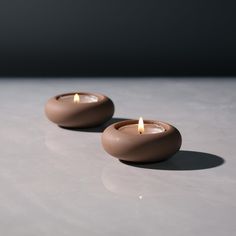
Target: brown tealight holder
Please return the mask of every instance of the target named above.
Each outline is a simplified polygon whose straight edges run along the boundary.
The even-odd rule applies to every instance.
[[[79,92],[77,93],[69,93],[58,95],[53,97],[48,100],[45,106],[45,113],[49,120],[53,122],[62,127],[73,128],[85,128],[97,126],[111,119],[114,113],[114,105],[110,98],[104,95],[95,93]],[[75,95],[78,94],[85,97],[83,102],[73,102],[70,97]]]
[[[140,163],[162,161],[170,157],[174,154],[180,149],[182,141],[181,135],[179,131],[173,126],[169,124],[163,122],[147,120],[144,121],[144,127],[146,123],[147,124],[157,125],[159,127],[163,128],[163,132],[157,133],[140,134],[140,133],[131,134],[127,133],[121,131],[123,127],[129,125],[136,124],[139,122],[136,120],[128,120],[113,124],[106,128],[102,135],[102,144],[106,152],[115,157],[121,160],[131,162],[138,162]]]

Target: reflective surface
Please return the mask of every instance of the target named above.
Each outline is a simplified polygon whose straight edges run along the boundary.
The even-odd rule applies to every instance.
[[[233,235],[236,231],[235,219],[236,215],[236,153],[235,149],[236,131],[236,80],[230,79],[151,79],[96,79],[16,79],[0,80],[0,103],[1,111],[0,134],[1,149],[0,162],[0,235],[59,235],[173,235],[187,236],[192,235]],[[172,124],[180,130],[183,138],[182,151],[166,162],[143,165],[133,165],[121,162],[111,157],[102,149],[100,137],[106,125],[96,128],[81,130],[63,129],[48,121],[44,114],[44,103],[53,95],[75,90],[97,92],[105,94],[113,99],[116,107],[114,119],[109,123],[129,119],[135,119],[141,115],[146,119],[162,120]]]

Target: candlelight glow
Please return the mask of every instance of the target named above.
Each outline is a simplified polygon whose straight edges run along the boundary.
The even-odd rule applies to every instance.
[[[141,116],[139,119],[138,127],[138,131],[141,135],[144,131],[144,124],[143,119]]]
[[[78,94],[76,93],[74,96],[74,103],[79,103],[80,102],[80,98]]]

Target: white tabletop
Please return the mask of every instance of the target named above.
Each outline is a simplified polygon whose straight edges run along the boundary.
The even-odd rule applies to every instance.
[[[100,235],[127,235],[146,236],[153,235],[170,236],[209,235],[220,236],[236,235],[236,148],[236,80],[219,78],[174,78],[120,78],[88,78],[72,79],[64,78],[40,79],[2,78],[0,82],[0,154],[0,235],[28,236]],[[183,138],[182,151],[166,162],[137,166],[127,165],[108,155],[101,146],[101,133],[104,127],[79,131],[63,129],[48,121],[44,114],[44,105],[48,98],[54,95],[72,91],[86,91],[104,93],[114,101],[115,107],[114,121],[132,118],[137,119],[140,115],[145,119],[154,119],[169,122],[179,129]]]

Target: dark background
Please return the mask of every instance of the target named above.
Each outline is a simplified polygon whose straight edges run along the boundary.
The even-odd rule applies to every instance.
[[[230,0],[115,0],[0,0],[0,76],[73,76],[86,75],[90,76],[151,75],[236,75],[236,0]]]

